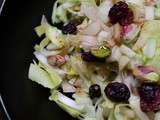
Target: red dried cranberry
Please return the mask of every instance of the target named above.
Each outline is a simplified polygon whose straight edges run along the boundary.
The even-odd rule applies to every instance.
[[[125,26],[131,24],[133,21],[134,16],[133,12],[128,6],[128,4],[122,1],[121,1],[119,2],[118,2],[114,5],[113,6],[110,10],[109,13],[110,22],[113,24],[117,23],[117,21],[120,25]]]
[[[112,82],[114,83],[109,83],[106,87],[104,91],[107,97],[111,100],[117,102],[127,102],[130,97],[130,93],[129,89],[125,84],[117,82]]]
[[[70,22],[66,25],[62,27],[62,32],[65,34],[70,34],[74,33],[77,29],[77,26],[82,23],[81,22],[80,20],[74,20]]]
[[[133,23],[134,15],[132,11],[130,9],[126,15],[126,17],[125,17],[121,19],[120,19],[119,23],[121,24],[119,25],[125,26],[130,24]]]
[[[91,54],[91,52],[82,52],[82,54],[81,55],[83,60],[89,62],[105,62],[105,58],[99,58]]]
[[[159,110],[160,108],[160,86],[154,84],[148,83],[144,83],[146,84],[142,84],[139,88],[138,91],[139,89],[140,101],[140,105],[143,112],[151,112],[157,110]]]
[[[95,84],[94,84],[90,86],[89,91],[89,95],[91,99],[98,98],[101,96],[101,90],[99,85]]]

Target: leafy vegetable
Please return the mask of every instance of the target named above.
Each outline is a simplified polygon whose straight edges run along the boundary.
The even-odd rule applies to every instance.
[[[68,21],[72,19],[76,17],[72,15],[70,17],[68,14],[70,10],[70,8],[74,7],[75,6],[79,6],[81,2],[81,0],[66,0],[68,1],[64,0],[58,0],[54,5],[53,9],[52,20],[53,23],[58,23],[63,22],[65,23],[70,22]],[[60,4],[59,6],[57,5]]]
[[[129,57],[130,58],[132,58],[136,56],[136,53],[131,49],[125,45],[121,45],[120,48],[120,52],[125,55]]]
[[[160,8],[160,0],[157,0],[157,8]]]
[[[43,35],[45,33],[45,29],[44,25],[41,25],[37,27],[36,26],[35,30],[37,34],[39,37]]]
[[[42,20],[42,22],[40,26],[36,27],[35,30],[39,37],[40,36],[44,34],[46,35],[46,37],[40,44],[40,46],[37,46],[36,44],[35,48],[36,50],[43,49],[49,42],[50,41],[58,48],[56,49],[61,48],[64,46],[64,42],[63,37],[61,31],[57,29],[57,28],[50,25],[47,21],[45,17],[43,15]]]
[[[82,2],[82,4],[92,5],[96,5],[96,1],[94,0],[81,0]]]
[[[153,20],[154,18],[154,7],[152,6],[145,6],[145,19],[148,20]]]
[[[112,113],[114,109],[115,103],[114,103],[107,98],[106,99],[104,102],[102,102],[100,106],[103,108],[103,114],[104,118],[110,117],[108,119],[110,118],[112,120],[114,118],[115,120],[114,115],[114,113]]]
[[[160,62],[159,64],[160,58],[160,48],[157,48],[155,54],[155,56],[151,59],[148,60],[146,64],[146,65],[151,66],[155,67],[153,68],[158,68],[159,70],[160,66]]]
[[[70,63],[73,69],[78,73],[82,80],[83,79],[85,81],[91,80],[90,79],[90,75],[88,70],[87,72],[87,69],[82,60],[81,59],[81,58],[73,56],[71,56],[70,59]]]
[[[83,120],[96,120],[96,113],[95,108],[92,104],[92,102],[90,98],[84,93],[81,94],[83,95],[79,95],[75,94],[72,96],[74,97],[76,102],[81,105],[84,105],[84,115],[83,113],[84,117]]]
[[[111,110],[109,115],[108,120],[116,120],[114,115],[114,111],[112,110]]]
[[[147,73],[149,74],[145,75],[145,79],[146,78],[151,81],[154,82],[156,82],[160,80],[160,76],[156,73],[154,72],[150,72],[152,73]]]
[[[153,41],[154,43],[154,39],[157,43],[157,45],[160,41],[159,42],[160,34],[158,34],[160,30],[160,20],[151,20],[146,22],[145,23],[141,31],[140,36],[137,41],[134,47],[135,51],[137,49],[143,48],[143,47],[149,40],[150,42]]]
[[[87,35],[95,35],[100,31],[101,27],[100,22],[96,22],[98,21],[94,22],[93,22],[90,24],[84,29],[82,29],[84,30],[80,32]]]
[[[61,85],[64,93],[72,93],[76,92],[76,88],[72,85],[66,81],[64,81]]]
[[[96,120],[95,115],[95,109],[92,104],[90,99],[85,96],[80,96],[74,95],[74,98],[77,100],[75,101],[65,96],[59,92],[55,90],[53,90],[51,91],[52,95],[49,98],[49,99],[54,101],[61,107],[71,115],[74,117],[77,117],[84,120]]]
[[[160,34],[158,34],[160,31],[160,20],[150,20],[152,21],[147,21],[144,25],[141,32],[140,36],[138,40],[133,48],[135,50],[143,51],[142,55],[148,58],[148,59],[145,63],[145,64],[156,68],[160,68],[160,65],[158,61],[160,60],[159,54]]]
[[[118,104],[120,105],[116,105],[114,112],[114,117],[115,115],[116,120],[129,120],[133,119],[138,120],[137,115],[136,117],[135,111],[131,108],[129,104]]]
[[[48,65],[48,61],[46,57],[41,53],[37,51],[35,52],[34,53],[35,57],[42,63],[46,65]]]
[[[130,60],[128,57],[123,55],[123,57],[122,55],[118,61],[119,63],[119,70],[121,71],[122,70],[129,64]]]
[[[34,49],[37,51],[41,51],[48,45],[49,41],[49,39],[45,38],[40,42],[40,44],[39,45],[35,45]]]
[[[155,11],[155,17],[156,19],[160,19],[160,8],[156,8]]]
[[[78,118],[82,117],[84,115],[80,112],[82,112],[83,108],[75,103],[73,100],[65,96],[59,92],[55,90],[51,91],[52,94],[51,95],[49,98],[51,101],[55,101],[58,105],[72,116]]]
[[[98,6],[97,8],[95,0],[84,0],[83,2],[82,0],[81,7],[81,13],[85,14],[83,15],[94,21],[96,20],[97,16],[97,12]]]
[[[80,4],[81,0],[66,0],[68,1],[64,0],[58,0],[59,3],[62,4],[66,2],[72,2],[70,3]]]
[[[56,48],[62,48],[64,46],[64,42],[63,38],[60,37],[61,33],[61,31],[56,28],[49,25],[47,25],[48,27],[46,29],[46,37],[50,40],[51,40],[52,43],[58,47]]]
[[[153,120],[159,120],[160,118],[160,111],[158,111],[155,115],[155,119]]]
[[[52,68],[46,66],[44,67],[43,65],[43,67],[40,65],[34,64],[30,64],[29,73],[28,75],[31,80],[34,81],[47,88],[53,89],[58,87],[62,81],[62,80],[59,76],[54,70],[55,69],[50,69]],[[45,67],[45,71],[44,69]]]
[[[109,11],[112,6],[112,2],[107,0],[103,2],[102,2],[99,7],[98,10],[97,15],[98,19],[100,19],[103,23],[107,23],[109,20],[108,15]]]
[[[156,48],[156,40],[152,39],[154,40],[150,39],[152,40],[146,42],[146,44],[143,49],[143,53],[146,57],[151,58],[153,58],[155,54]]]
[[[119,60],[122,55],[121,51],[120,53],[120,48],[118,46],[114,46],[112,49],[110,59],[112,61],[119,61]]]
[[[127,0],[125,1],[131,4],[135,4],[139,6],[143,6],[144,0]]]
[[[73,4],[71,3],[65,3],[59,6],[57,6],[58,3],[57,1],[57,5],[56,3],[54,6],[52,17],[52,22],[54,23],[58,23],[62,21],[62,22],[67,23],[68,21],[67,13],[67,9],[73,6]]]

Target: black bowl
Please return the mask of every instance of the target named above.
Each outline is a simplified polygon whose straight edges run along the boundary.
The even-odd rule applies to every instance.
[[[46,89],[39,85],[33,82],[28,79],[28,71],[29,65],[32,61],[34,57],[32,53],[33,53],[33,47],[35,43],[39,43],[40,39],[37,36],[33,30],[35,26],[39,25],[41,20],[42,14],[46,15],[50,22],[50,18],[54,1],[55,0],[7,0],[2,13],[0,20],[1,36],[0,41],[1,39],[1,61],[2,59],[1,65],[2,77],[0,83],[0,92],[1,94],[9,114],[12,120],[75,120],[71,117],[54,103],[48,100],[50,93],[48,89]]]

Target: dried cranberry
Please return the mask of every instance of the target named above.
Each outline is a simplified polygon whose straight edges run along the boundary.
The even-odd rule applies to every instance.
[[[154,84],[148,83],[144,83],[146,84],[143,84],[139,87],[138,92],[139,90],[140,100],[140,105],[143,112],[149,112],[154,111],[160,109],[160,86]]]
[[[147,102],[149,102],[155,98],[155,95],[156,87],[152,86],[154,85],[148,85],[144,84],[139,88],[139,92],[142,99],[143,97],[143,101],[144,100]]]
[[[131,24],[133,22],[134,16],[133,12],[128,6],[128,4],[122,1],[121,1],[119,2],[118,2],[114,5],[113,6],[110,10],[109,13],[110,22],[113,24],[117,23],[117,21],[120,25],[125,26]]]
[[[82,23],[81,22],[80,20],[74,20],[70,22],[66,25],[62,27],[62,32],[65,34],[70,34],[74,33],[77,29],[77,26]]]
[[[95,84],[94,84],[90,86],[89,91],[89,95],[91,99],[98,98],[101,96],[101,90],[99,85]]]
[[[104,91],[107,97],[111,100],[117,102],[127,102],[130,97],[130,93],[129,89],[125,84],[117,82],[112,82],[114,83],[109,83],[106,87]]]
[[[81,55],[83,60],[89,62],[105,62],[105,58],[99,58],[91,54],[91,52],[82,52],[82,54]]]
[[[130,24],[133,23],[134,15],[132,11],[130,9],[126,15],[126,17],[125,17],[121,19],[120,19],[119,23],[121,24],[119,25],[125,26]]]

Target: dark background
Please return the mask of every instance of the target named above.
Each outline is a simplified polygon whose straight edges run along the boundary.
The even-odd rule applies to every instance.
[[[1,70],[2,76],[0,79],[0,92],[10,116],[12,120],[74,120],[70,116],[58,107],[55,103],[48,100],[49,94],[50,96],[49,90],[42,87],[30,81],[27,77],[29,65],[33,58],[32,51],[33,53],[33,47],[35,43],[39,43],[40,39],[38,38],[33,30],[34,27],[40,24],[42,14],[48,14],[47,17],[50,18],[53,2],[55,0],[7,0],[3,10],[2,14],[0,18],[0,30],[1,28],[0,37],[0,46]]]
[[[1,7],[4,0],[0,0],[0,9]]]

